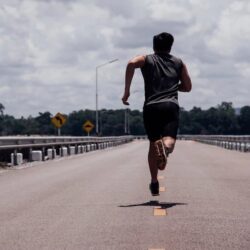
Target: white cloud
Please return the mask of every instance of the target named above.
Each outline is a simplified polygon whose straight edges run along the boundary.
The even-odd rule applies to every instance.
[[[103,67],[100,71],[99,92],[99,108],[123,108],[120,100],[123,90],[125,69],[127,61],[134,55],[152,53],[152,36],[165,30],[175,35],[175,42],[172,53],[181,58],[187,65],[193,80],[194,91],[185,95],[180,95],[180,105],[190,108],[194,106],[208,107],[226,100],[235,102],[235,106],[249,105],[249,89],[247,84],[249,77],[249,51],[247,47],[250,42],[249,23],[250,5],[247,1],[221,0],[212,3],[205,0],[140,0],[136,1],[96,0],[91,1],[78,0],[3,0],[0,4],[0,103],[4,104],[7,113],[19,116],[35,115],[40,111],[62,112],[66,113],[83,108],[95,109],[95,66],[119,57],[119,62]],[[141,109],[144,97],[142,78],[139,69],[136,73],[132,87],[131,108]]]
[[[151,14],[149,15],[151,16],[153,20],[160,21],[181,22],[186,21],[184,22],[190,21],[193,17],[192,18],[192,13],[187,10],[191,7],[188,3],[188,6],[182,1],[183,4],[176,4],[176,1],[172,0],[165,1],[159,0],[155,0],[153,1],[149,1],[149,9]]]
[[[250,3],[247,1],[236,1],[230,4],[228,8],[223,11],[221,16],[217,23],[219,23],[217,28],[214,32],[210,41],[208,41],[208,46],[217,51],[221,55],[225,57],[236,57],[234,58],[244,57],[247,61],[250,55],[249,51],[250,31],[249,27],[250,23]]]

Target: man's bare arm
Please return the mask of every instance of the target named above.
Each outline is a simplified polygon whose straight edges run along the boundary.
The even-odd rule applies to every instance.
[[[181,73],[181,82],[178,88],[179,91],[184,92],[190,92],[192,88],[192,84],[187,68],[185,64],[183,62],[183,65]]]
[[[129,105],[129,103],[127,101],[130,95],[130,88],[131,84],[134,74],[134,72],[136,68],[140,68],[144,66],[145,62],[145,56],[136,56],[136,57],[130,60],[127,65],[125,77],[125,87],[124,94],[122,100],[125,105]]]

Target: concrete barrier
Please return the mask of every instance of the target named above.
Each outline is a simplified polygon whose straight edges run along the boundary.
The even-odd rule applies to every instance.
[[[68,149],[69,151],[69,155],[73,155],[77,152],[76,151],[74,146],[70,146]]]
[[[31,156],[31,160],[34,161],[42,161],[42,151],[38,150],[34,151],[32,151]]]
[[[78,153],[78,154],[82,154],[84,151],[83,152],[83,147],[84,146],[80,145],[77,147]]]
[[[68,155],[68,148],[66,147],[61,147],[60,150],[60,156],[63,156],[61,157],[66,156]]]
[[[209,145],[214,145],[225,148],[225,149],[236,150],[243,152],[250,152],[249,146],[250,142],[250,136],[248,135],[239,136],[235,135],[180,135],[179,134],[178,139],[183,140],[193,140],[202,143],[211,144]]]
[[[23,164],[23,154],[21,153],[17,153],[16,156],[16,163],[15,161],[15,157],[14,153],[11,153],[11,164],[12,166],[16,165],[20,165]]]
[[[91,147],[89,143],[87,146],[86,144],[86,152],[90,152],[91,151]]]
[[[56,149],[47,149],[47,155],[48,159],[54,159],[56,156]]]

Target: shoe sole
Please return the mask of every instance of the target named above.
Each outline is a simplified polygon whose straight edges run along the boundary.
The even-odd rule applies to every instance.
[[[159,194],[153,194],[151,193],[152,196],[159,196],[161,194],[157,193]]]
[[[164,145],[163,144],[162,140],[160,140],[156,142],[156,147],[158,155],[157,158],[158,156],[158,169],[160,170],[164,170],[166,166],[167,162],[167,158]]]

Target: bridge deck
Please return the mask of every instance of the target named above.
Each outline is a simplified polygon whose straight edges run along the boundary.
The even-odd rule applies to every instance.
[[[105,150],[48,162],[35,167],[0,173],[0,243],[1,249],[68,249],[72,250],[77,249],[120,249],[125,250],[158,249],[250,249],[250,155],[190,141],[179,141],[173,154],[169,160],[169,165],[167,170],[159,174],[165,178],[160,180],[160,185],[166,189],[158,198],[152,198],[148,190],[149,176],[146,158],[147,146],[147,141],[136,142]],[[164,216],[154,216],[154,212],[159,212]]]

